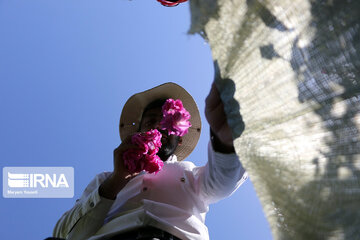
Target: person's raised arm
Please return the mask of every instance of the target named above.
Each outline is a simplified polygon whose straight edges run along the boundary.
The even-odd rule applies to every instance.
[[[229,196],[247,179],[247,175],[238,157],[235,153],[234,145],[233,144],[232,131],[227,122],[227,118],[224,110],[224,106],[220,96],[219,92],[214,83],[213,83],[209,94],[206,99],[205,115],[210,126],[210,130],[211,140],[209,144],[208,161],[206,165],[195,170],[196,179],[198,179],[200,193],[207,204],[211,204]]]
[[[211,141],[213,149],[217,152],[226,153],[233,153],[235,152],[234,148],[231,128],[228,125],[226,116],[224,110],[224,106],[219,94],[219,92],[214,82],[213,83],[210,92],[206,99],[205,115],[210,126],[210,133]]]

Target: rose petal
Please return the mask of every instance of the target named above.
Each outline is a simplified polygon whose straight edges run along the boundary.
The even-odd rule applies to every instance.
[[[129,149],[124,152],[123,156],[124,164],[127,170],[131,173],[135,173],[144,170],[148,169],[152,172],[158,172],[161,168],[163,163],[160,158],[156,155],[159,150],[161,146],[161,140],[162,134],[158,130],[154,129],[144,133],[138,133],[133,135],[131,140],[133,144],[139,147],[139,149]],[[152,163],[147,163],[150,161]]]
[[[139,171],[139,167],[142,157],[143,159],[143,154],[141,150],[135,149],[129,149],[123,153],[123,158],[125,167],[131,174]]]
[[[169,135],[172,135],[183,136],[188,133],[188,128],[191,127],[191,123],[187,120],[189,120],[191,116],[189,112],[184,108],[182,103],[180,99],[175,100],[171,99],[168,99],[163,106],[162,111],[163,109],[163,117],[160,123],[162,131],[163,130],[167,130]]]
[[[151,156],[149,155],[145,155],[146,163],[146,165],[144,169],[150,173],[154,173],[156,174],[162,169],[163,165],[163,161],[161,160],[159,156],[155,155]]]

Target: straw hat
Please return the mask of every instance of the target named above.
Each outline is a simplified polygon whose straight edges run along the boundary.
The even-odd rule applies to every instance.
[[[138,131],[142,115],[145,108],[148,104],[158,99],[168,99],[166,98],[180,99],[186,109],[191,115],[190,121],[192,125],[189,129],[187,134],[182,137],[182,144],[177,147],[174,154],[177,156],[178,161],[185,159],[194,149],[199,139],[201,131],[201,120],[198,108],[192,96],[182,87],[174,83],[169,82],[139,93],[135,94],[129,98],[125,104],[121,114],[119,126],[120,137],[122,141],[128,136],[133,134]]]

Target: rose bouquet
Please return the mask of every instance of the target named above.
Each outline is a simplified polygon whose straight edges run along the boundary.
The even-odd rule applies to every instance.
[[[135,173],[144,170],[150,173],[156,173],[162,169],[163,163],[161,159],[156,155],[159,150],[161,146],[161,134],[157,129],[142,133],[138,133],[132,136],[131,140],[132,144],[136,145],[139,148],[133,148],[128,150],[124,152],[123,157],[124,163],[127,170],[131,173]]]
[[[150,173],[158,173],[163,166],[163,162],[158,155],[156,155],[161,147],[161,140],[162,134],[156,129],[147,132],[134,134],[131,139],[132,144],[136,145],[139,148],[130,149],[124,152],[123,158],[126,169],[131,173],[135,173],[144,170]],[[189,120],[191,116],[189,112],[183,107],[181,100],[167,99],[165,103],[162,107],[162,119],[160,123],[162,130],[166,130],[169,135],[183,136],[188,133],[188,128],[192,126]]]

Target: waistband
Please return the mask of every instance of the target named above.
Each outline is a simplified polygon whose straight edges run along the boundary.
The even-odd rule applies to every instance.
[[[149,226],[145,227],[143,227],[132,230],[131,230],[127,232],[120,233],[110,238],[105,239],[107,240],[144,240],[149,239],[156,238],[160,240],[181,240],[181,239],[167,232],[157,228]]]

